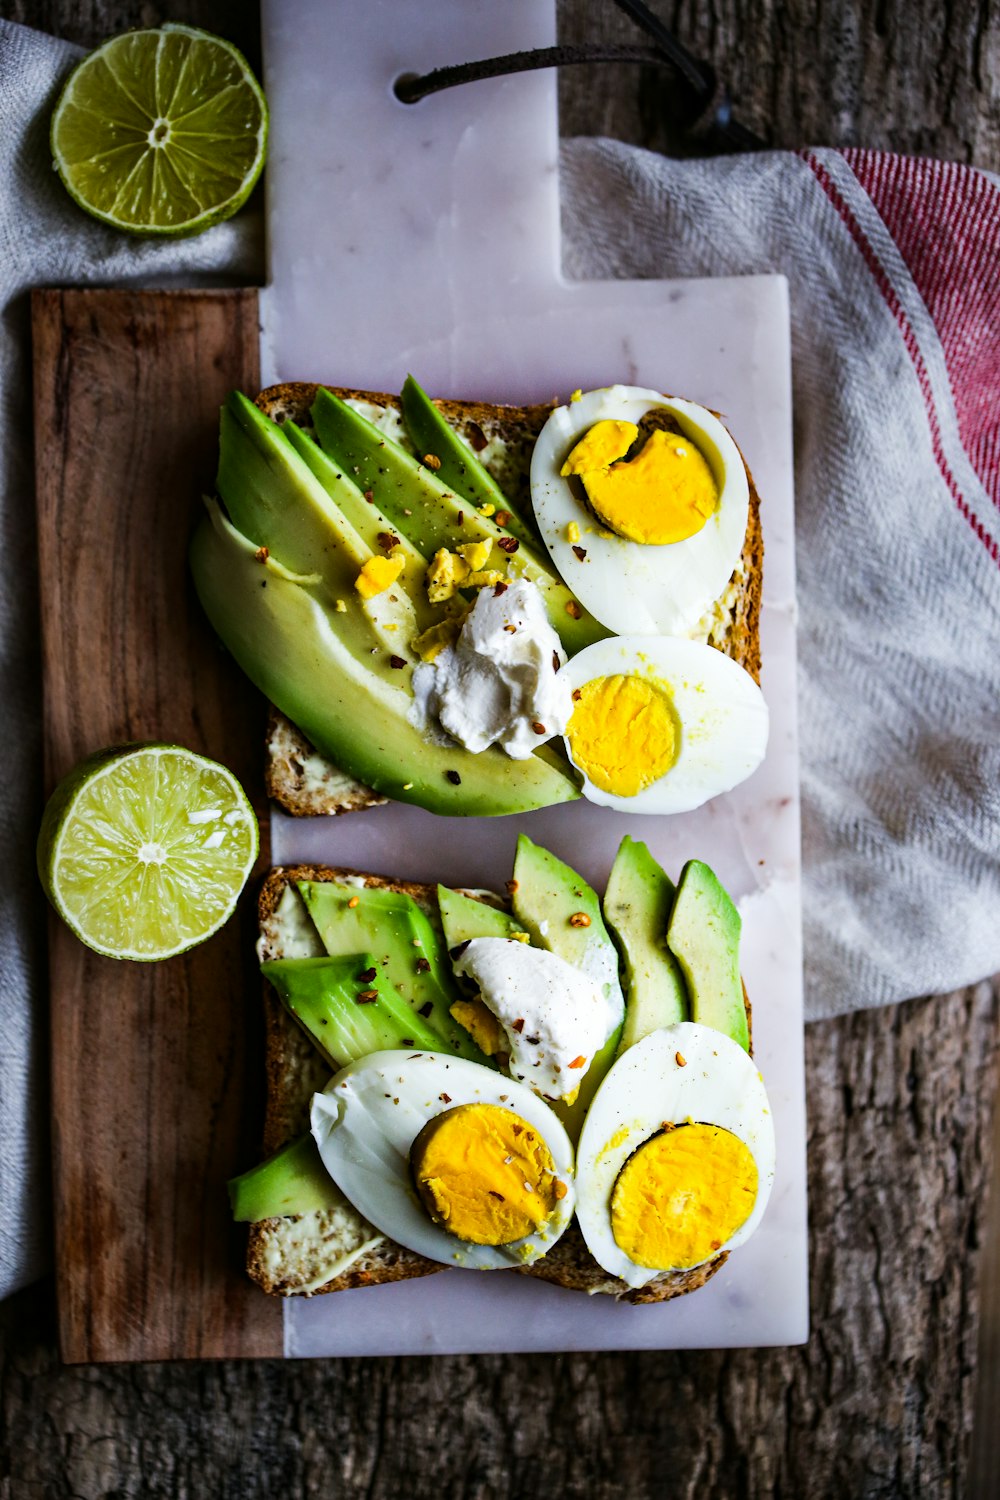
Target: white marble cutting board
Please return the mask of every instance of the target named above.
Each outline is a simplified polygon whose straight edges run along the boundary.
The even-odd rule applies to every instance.
[[[736,792],[682,818],[634,818],[581,803],[503,820],[451,820],[399,805],[334,820],[272,819],[273,858],[345,864],[410,878],[484,886],[506,880],[521,827],[601,885],[624,832],[643,838],[673,875],[689,855],[708,859],[739,901],[744,918],[743,968],[754,1006],[755,1050],[774,1108],[779,1154],[776,1187],[761,1228],[703,1291],[669,1304],[638,1308],[560,1290],[519,1276],[445,1272],[430,1279],[285,1304],[287,1356],[581,1349],[722,1347],[800,1343],[807,1336],[807,1271],[789,338],[787,288],[780,276],[708,281],[565,283],[559,271],[556,94],[551,72],[473,84],[405,107],[391,89],[400,74],[554,42],[554,0],[373,1],[337,7],[314,0],[263,0],[265,80],[273,117],[267,192],[270,282],[264,297],[262,356],[265,381],[304,379],[396,392],[410,370],[432,394],[518,402],[568,396],[574,388],[626,381],[685,395],[723,412],[754,471],[763,500],[766,562],[762,626],[763,684],[772,712],[771,744],[764,766]]]

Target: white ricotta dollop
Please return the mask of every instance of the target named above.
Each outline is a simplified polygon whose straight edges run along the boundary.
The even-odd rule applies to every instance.
[[[455,961],[455,972],[473,979],[485,1004],[499,1021],[510,1043],[510,1075],[544,1097],[557,1099],[576,1091],[594,1056],[617,1023],[610,1003],[595,980],[553,953],[511,939],[475,937]]]
[[[441,651],[434,661],[417,666],[413,674],[414,701],[409,713],[410,722],[435,739],[443,732],[470,751],[479,752],[497,743],[514,759],[525,759],[540,744],[564,731],[572,709],[571,691],[556,673],[567,659],[548,620],[539,589],[528,579],[516,579],[499,595],[489,588],[481,590],[455,644]]]

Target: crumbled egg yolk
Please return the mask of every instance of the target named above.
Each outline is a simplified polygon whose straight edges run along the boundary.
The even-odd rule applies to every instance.
[[[707,459],[691,440],[677,433],[654,430],[634,458],[624,458],[638,437],[637,425],[619,420],[603,420],[593,425],[574,447],[560,470],[562,477],[577,476],[597,517],[617,535],[645,545],[662,545],[681,541],[699,532],[718,506],[719,490]]]
[[[638,676],[617,675],[595,678],[574,692],[574,708],[565,732],[574,762],[594,786],[618,796],[634,796],[665,774],[675,762],[678,748],[678,731],[667,687]]]
[[[412,641],[412,647],[423,662],[433,662],[444,649],[453,644],[460,634],[463,616],[453,616],[444,619],[429,627]]]
[[[556,1178],[552,1156],[538,1132],[516,1113],[496,1104],[466,1104],[444,1111],[426,1124],[412,1144],[409,1160],[419,1198],[433,1220],[463,1241],[486,1245],[508,1245],[536,1231],[548,1220],[567,1187]]]
[[[507,1052],[507,1039],[499,1021],[481,999],[457,1000],[450,1008],[450,1014],[469,1034],[486,1056],[493,1057],[502,1051]]]
[[[616,1243],[634,1263],[656,1269],[685,1269],[710,1259],[750,1216],[758,1191],[758,1170],[752,1153],[741,1139],[719,1126],[692,1123],[665,1130],[645,1142],[629,1157],[617,1178],[611,1201],[612,1229]]]
[[[355,587],[363,599],[368,600],[385,591],[396,582],[404,568],[404,560],[396,557],[382,557],[373,555],[364,564],[355,581]]]
[[[462,544],[453,553],[443,548],[437,551],[428,567],[426,576],[428,599],[431,604],[443,603],[453,598],[460,588],[493,586],[504,579],[503,572],[484,569],[492,550],[492,543],[486,539],[477,542]]]

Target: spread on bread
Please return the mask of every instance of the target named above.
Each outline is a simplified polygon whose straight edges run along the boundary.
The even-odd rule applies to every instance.
[[[603,899],[556,856],[521,836],[507,905],[487,893],[391,884],[372,876],[305,868],[273,871],[262,893],[260,954],[272,994],[268,1136],[278,1153],[230,1185],[234,1214],[251,1222],[249,1269],[263,1289],[284,1294],[336,1290],[449,1267],[525,1270],[558,1283],[642,1301],[660,1300],[700,1286],[761,1221],[774,1175],[773,1128],[762,1081],[749,1056],[749,1015],[739,971],[740,918],[709,867],[689,860],[675,886],[641,842],[624,839]]]

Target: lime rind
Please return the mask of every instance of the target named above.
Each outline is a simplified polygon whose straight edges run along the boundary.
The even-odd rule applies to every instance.
[[[66,80],[52,116],[50,135],[54,166],[72,199],[89,215],[129,234],[181,238],[199,233],[231,216],[246,202],[260,175],[266,156],[269,120],[265,96],[244,57],[232,43],[196,28],[170,23],[155,30],[131,32],[112,38],[81,61]],[[163,143],[153,144],[153,135],[163,135]]]
[[[79,938],[95,951],[112,958],[155,961],[182,953],[211,936],[232,914],[259,851],[259,830],[254,812],[239,782],[226,767],[177,745],[121,746],[86,759],[60,783],[46,807],[38,840],[38,872],[53,907]]]

